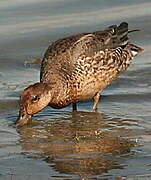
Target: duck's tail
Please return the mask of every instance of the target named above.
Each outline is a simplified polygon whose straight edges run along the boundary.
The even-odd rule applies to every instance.
[[[129,40],[128,35],[128,23],[124,22],[122,22],[119,26],[115,27],[109,27],[110,30],[111,28],[111,35],[112,33],[111,39],[114,44],[116,41],[117,45],[118,46],[122,44],[123,46],[123,44],[127,44],[128,40]]]
[[[119,46],[126,45],[129,41],[128,33],[129,35],[129,33],[139,31],[138,29],[130,30],[128,28],[128,23],[126,22],[122,22],[119,26],[115,25],[110,26],[107,30],[111,35],[110,41],[109,42],[110,48],[115,48]]]
[[[128,27],[128,23],[126,22],[122,22],[119,26],[115,25],[109,26],[106,30],[102,31],[99,31],[95,32],[95,35],[99,38],[97,39],[103,40],[102,45],[102,49],[106,49],[106,48],[110,49],[120,47],[118,46],[126,45],[129,41],[129,39],[128,34],[132,32],[138,31],[140,31],[136,29],[134,30],[129,30]]]

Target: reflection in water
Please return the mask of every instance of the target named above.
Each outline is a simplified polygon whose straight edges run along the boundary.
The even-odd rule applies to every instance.
[[[30,157],[35,158],[44,158],[46,162],[58,172],[64,174],[73,174],[79,176],[85,177],[89,177],[99,175],[106,172],[111,169],[122,168],[124,167],[118,161],[117,155],[118,156],[132,152],[131,151],[132,147],[136,146],[136,143],[131,140],[126,128],[134,125],[134,123],[136,127],[136,121],[132,120],[111,119],[108,117],[99,113],[81,112],[75,112],[66,114],[61,118],[53,119],[45,121],[38,121],[38,125],[31,127],[33,126],[24,127],[18,130],[21,136],[20,143],[24,151],[24,154]]]
[[[0,114],[0,133],[1,137],[0,142],[0,179],[11,180],[34,180],[49,179],[48,170],[50,175],[52,180],[61,179],[116,179],[113,177],[122,176],[132,179],[151,179],[150,171],[151,165],[151,113],[150,109],[151,105],[151,95],[150,91],[151,83],[150,77],[151,61],[151,9],[151,1],[147,0],[122,1],[120,0],[115,1],[111,0],[107,1],[67,0],[30,0],[25,1],[11,0],[0,0],[0,9],[1,24],[0,33],[1,37],[0,46]],[[105,98],[100,104],[99,109],[112,117],[95,113],[68,113],[52,110],[40,116],[38,121],[34,121],[32,126],[25,127],[19,130],[20,136],[20,143],[23,155],[20,155],[20,146],[18,146],[18,136],[11,124],[16,120],[18,113],[17,103],[19,92],[29,85],[39,80],[39,76],[38,59],[32,60],[35,57],[42,58],[43,54],[49,43],[63,37],[83,32],[99,30],[112,24],[117,24],[122,21],[126,21],[130,24],[130,29],[140,29],[141,31],[137,33],[130,34],[131,38],[139,45],[143,45],[145,52],[134,61],[130,69],[120,76],[109,88],[104,91]],[[132,148],[137,144],[132,141],[136,138],[141,138],[142,146],[135,149]],[[78,109],[90,110],[90,104],[85,103],[78,103],[82,106]],[[132,120],[127,120],[126,118],[139,120],[137,121]],[[27,157],[31,157],[31,161],[28,161]],[[139,13],[133,10],[137,8]],[[113,118],[118,116],[122,119]]]

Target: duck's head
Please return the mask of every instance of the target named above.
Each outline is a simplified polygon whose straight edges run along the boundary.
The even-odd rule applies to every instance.
[[[21,95],[20,100],[20,107],[19,116],[16,122],[16,125],[17,127],[22,126],[26,124],[30,121],[32,120],[32,115],[40,111],[48,105],[51,100],[52,96],[52,88],[50,84],[42,83],[37,83],[32,85],[31,85],[25,89],[24,90]]]

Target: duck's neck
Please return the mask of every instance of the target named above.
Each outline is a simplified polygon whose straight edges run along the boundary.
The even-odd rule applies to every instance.
[[[73,92],[74,90],[70,84],[66,82],[61,81],[57,81],[53,89],[53,95],[51,101],[49,105],[54,108],[61,108],[67,106],[73,102],[74,100],[75,102],[75,95],[76,91],[75,93]]]

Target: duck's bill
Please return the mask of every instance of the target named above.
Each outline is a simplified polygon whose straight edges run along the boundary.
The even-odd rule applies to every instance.
[[[16,127],[20,127],[25,125],[29,123],[32,119],[32,115],[26,114],[21,112],[20,111],[19,116],[16,121]]]

